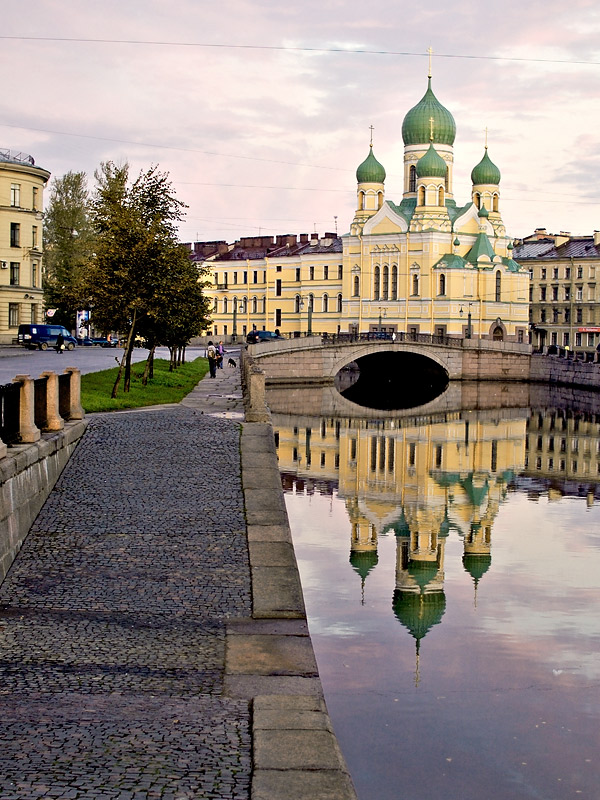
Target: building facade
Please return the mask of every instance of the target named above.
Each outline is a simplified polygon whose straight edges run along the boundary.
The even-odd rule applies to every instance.
[[[450,112],[439,103],[432,90],[430,76],[427,91],[419,103],[406,114],[402,128],[404,147],[404,191],[399,203],[385,197],[386,171],[375,157],[372,145],[356,173],[356,209],[347,234],[339,237],[334,234],[245,238],[230,246],[226,242],[195,243],[193,257],[212,271],[213,324],[210,333],[216,335],[243,334],[252,328],[281,330],[282,334],[356,332],[383,330],[527,341],[528,326],[529,272],[513,259],[513,241],[506,233],[500,210],[500,172],[490,159],[486,145],[482,159],[471,171],[472,195],[464,205],[457,205],[453,191],[455,122]]]
[[[43,192],[51,173],[35,164],[34,159],[26,154],[0,148],[0,342],[9,343],[17,337],[19,323],[43,322],[42,255],[42,226]]]
[[[530,272],[530,340],[534,347],[541,350],[547,347],[567,348],[582,352],[593,353],[600,343],[600,232],[585,236],[573,236],[569,233],[550,234],[543,228],[538,228],[532,235],[517,242],[514,251],[516,260]]]

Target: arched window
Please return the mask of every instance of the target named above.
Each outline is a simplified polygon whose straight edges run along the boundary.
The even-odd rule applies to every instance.
[[[255,297],[253,297],[252,302],[252,313],[255,314],[257,313],[258,304],[257,302],[257,298]]]
[[[446,167],[445,186],[446,192],[450,191],[449,190],[450,171],[449,166]]]
[[[438,191],[438,204],[439,206],[443,206],[445,201],[444,200],[444,191],[443,187],[440,187]]]
[[[228,310],[228,299],[226,298],[224,298],[223,303],[223,313],[226,314],[227,314]]]
[[[441,273],[439,277],[439,295],[443,297],[446,293],[446,278],[445,274]]]
[[[494,194],[493,196],[492,203],[492,209],[494,212],[498,212],[499,204],[498,206],[499,200],[498,194]]]
[[[395,264],[392,268],[391,294],[391,300],[398,300],[398,269]]]
[[[374,285],[373,296],[374,300],[380,300],[380,267],[376,266],[374,270]]]
[[[495,298],[496,302],[501,302],[501,273],[499,269],[496,273],[495,290]]]
[[[383,267],[383,275],[382,298],[384,300],[388,300],[389,294],[389,268],[387,265]]]
[[[360,286],[359,277],[358,275],[355,275],[353,281],[353,296],[358,297],[359,295],[359,290]]]
[[[322,311],[325,313],[329,312],[328,311],[328,295],[324,293],[322,301]]]
[[[300,313],[301,305],[301,296],[296,294],[295,299],[295,313],[298,314]]]
[[[308,308],[311,312],[314,311],[314,296],[311,292],[308,297]]]
[[[412,279],[412,295],[415,296],[419,294],[419,278],[417,274],[413,274]]]
[[[481,198],[479,193],[475,193],[473,199],[475,205],[479,210],[481,202]]]
[[[424,206],[425,204],[425,187],[421,186],[419,189],[418,198],[418,205],[420,206]]]
[[[411,165],[409,172],[409,192],[415,192],[417,184],[417,178],[416,169],[415,165]]]
[[[362,191],[360,191],[358,197],[358,210],[364,210],[365,204],[365,193]]]
[[[383,203],[383,192],[378,192],[378,209],[382,207]]]
[[[342,312],[342,295],[340,292],[337,297],[337,312],[340,313]]]
[[[216,313],[218,313],[218,302],[219,302],[217,297],[215,297],[214,300],[213,307],[213,311]]]

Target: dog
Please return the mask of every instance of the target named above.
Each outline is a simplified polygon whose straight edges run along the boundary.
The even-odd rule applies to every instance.
[[[236,368],[237,365],[235,360],[234,359],[230,357],[228,360],[228,366],[232,368]]]

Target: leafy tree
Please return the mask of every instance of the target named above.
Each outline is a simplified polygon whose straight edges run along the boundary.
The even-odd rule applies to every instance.
[[[49,201],[44,218],[44,237],[46,274],[44,281],[44,296],[46,307],[56,309],[53,320],[72,330],[75,326],[75,314],[77,310],[86,307],[85,272],[94,251],[94,234],[89,215],[89,195],[86,175],[82,172],[69,172],[53,181]]]
[[[128,331],[124,356],[113,391],[115,397],[124,370],[124,391],[129,389],[131,358],[136,334],[144,335],[149,341],[152,353],[157,344],[168,343],[176,328],[180,337],[186,330],[188,338],[198,332],[205,321],[206,302],[203,297],[197,273],[184,249],[178,244],[176,224],[182,217],[184,204],[176,198],[167,175],[154,166],[139,175],[132,185],[128,183],[129,169],[127,164],[118,166],[111,162],[105,162],[96,173],[97,188],[92,207],[92,215],[97,238],[96,255],[89,270],[88,289],[94,308],[94,319],[106,330]],[[181,297],[183,291],[190,299],[183,303]],[[191,303],[197,304],[194,312],[189,309]],[[183,322],[184,308],[187,322]]]

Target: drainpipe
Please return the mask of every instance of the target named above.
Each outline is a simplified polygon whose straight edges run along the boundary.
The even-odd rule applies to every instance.
[[[363,292],[364,272],[363,249],[363,242],[362,233],[358,233],[359,242],[360,246],[360,267],[359,290],[359,303],[358,326],[358,333],[361,334],[362,322],[362,298]]]

